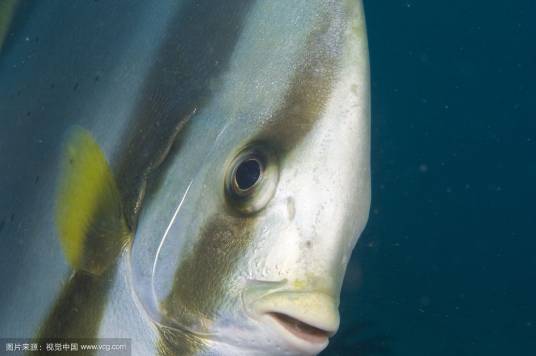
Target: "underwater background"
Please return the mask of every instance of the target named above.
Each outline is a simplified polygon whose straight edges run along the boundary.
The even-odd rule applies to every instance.
[[[536,0],[501,1],[465,0],[438,1],[364,0],[367,19],[372,74],[372,207],[369,222],[349,265],[341,299],[341,328],[322,356],[355,355],[451,356],[536,355]],[[42,173],[56,155],[61,137],[58,129],[38,118],[47,97],[39,99],[16,120],[7,121],[0,106],[0,273],[0,317],[6,315],[10,300],[17,299],[30,303],[40,303],[32,291],[41,290],[34,285],[11,295],[12,286],[30,273],[22,267],[38,259],[61,259],[61,251],[50,251],[44,240],[25,245],[16,237],[33,234],[29,227],[42,225],[43,216],[22,216],[11,211],[31,201],[52,209],[52,200],[41,192],[41,186],[52,185]],[[73,95],[65,98],[68,116],[53,112],[60,127],[77,115],[77,106],[98,94],[101,86],[110,85],[112,72],[79,72],[83,61],[67,63],[64,67],[56,67],[52,59],[45,57],[43,64],[57,80],[53,82],[35,81],[29,74],[24,83],[17,83],[3,72],[0,93],[17,102],[19,95],[68,88]],[[104,34],[93,43],[99,64],[113,62]],[[31,55],[32,47],[42,46],[39,36],[27,37],[27,49],[16,47],[21,53]],[[124,34],[137,24],[119,21],[111,31]],[[74,47],[49,49],[61,53],[81,53],[85,45],[81,42]],[[83,80],[69,82],[65,73],[78,72]],[[53,31],[58,36],[69,36],[59,24]],[[127,55],[139,55],[137,46]],[[33,283],[49,284],[53,282],[42,280]],[[149,46],[149,38],[139,46]],[[95,25],[81,22],[80,27]]]
[[[365,0],[371,61],[372,89],[372,173],[373,193],[371,213],[367,229],[359,241],[348,269],[341,299],[342,326],[323,355],[407,355],[418,356],[536,355],[536,0],[503,1],[415,1]]]

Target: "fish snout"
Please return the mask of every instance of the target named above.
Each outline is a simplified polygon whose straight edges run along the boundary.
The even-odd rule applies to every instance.
[[[321,292],[288,291],[277,291],[266,295],[254,301],[248,306],[253,317],[269,329],[287,344],[291,348],[303,354],[316,354],[320,352],[327,346],[329,337],[333,336],[339,328],[340,318],[335,298]]]

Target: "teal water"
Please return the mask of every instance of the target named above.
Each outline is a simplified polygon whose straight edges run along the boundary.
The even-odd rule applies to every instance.
[[[370,220],[347,271],[341,302],[342,328],[322,355],[484,356],[502,355],[536,355],[536,1],[518,0],[513,2],[452,0],[452,1],[365,0],[372,70],[372,129],[373,196]],[[53,261],[62,257],[41,242],[33,246],[16,239],[23,234],[31,235],[29,228],[43,223],[38,216],[13,213],[14,209],[30,202],[43,200],[41,187],[55,183],[43,175],[57,155],[61,138],[60,126],[77,119],[83,104],[113,84],[114,50],[105,36],[125,36],[118,43],[127,42],[132,29],[147,16],[140,1],[114,27],[100,28],[94,19],[106,12],[97,8],[81,20],[66,16],[50,33],[39,33],[25,27],[25,11],[15,24],[30,35],[23,43],[6,42],[6,51],[16,51],[27,64],[38,59],[43,68],[48,68],[46,79],[34,80],[33,73],[24,71],[24,62],[17,66],[5,59],[0,94],[9,95],[8,101],[35,96],[32,106],[24,109],[16,120],[6,120],[5,108],[0,107],[0,152],[4,171],[0,175],[0,234],[4,248],[0,249],[0,307],[10,309],[9,300],[27,298],[37,304],[35,293],[39,291],[39,299],[46,299],[35,283],[52,284],[51,281],[32,282],[32,286],[17,295],[12,287],[29,275],[20,267],[40,258]],[[93,26],[103,33],[68,48],[47,48],[47,36],[66,41]],[[47,93],[56,90],[71,93],[58,111],[51,111],[47,120],[39,113],[48,108]],[[80,33],[64,31],[65,23],[79,22]],[[49,14],[40,11],[36,28],[45,27]],[[79,53],[85,53],[87,42],[96,57],[86,58]],[[54,61],[64,55],[71,60],[58,67]],[[122,14],[119,8],[106,9],[119,18]],[[98,70],[86,65],[85,59],[99,64]],[[36,3],[24,2],[29,14]],[[140,47],[149,46],[151,38],[139,42]],[[128,95],[128,88],[135,82],[120,88]],[[134,45],[132,58],[139,58]]]
[[[342,323],[340,331],[323,355],[372,355],[453,356],[536,355],[536,185],[536,2],[527,0],[512,1],[366,1],[372,75],[373,127],[373,190],[372,211],[367,229],[359,242],[348,271],[342,297]]]

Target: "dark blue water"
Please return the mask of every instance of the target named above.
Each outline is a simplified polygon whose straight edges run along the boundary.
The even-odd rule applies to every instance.
[[[536,2],[527,0],[511,1],[415,1],[365,0],[372,70],[373,128],[373,191],[372,210],[368,226],[358,245],[348,272],[342,298],[342,327],[324,355],[412,355],[453,356],[536,355],[536,21]]]

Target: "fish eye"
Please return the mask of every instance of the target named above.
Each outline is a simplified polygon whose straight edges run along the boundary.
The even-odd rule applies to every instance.
[[[253,157],[252,158],[248,158],[239,163],[234,174],[233,189],[237,192],[245,192],[251,189],[260,181],[262,173],[263,168],[261,162],[257,158]]]
[[[247,148],[238,153],[231,161],[225,181],[226,201],[235,209],[242,213],[248,214],[256,212],[262,209],[269,201],[272,197],[278,180],[278,171],[275,156],[271,151],[260,145],[255,145]]]

